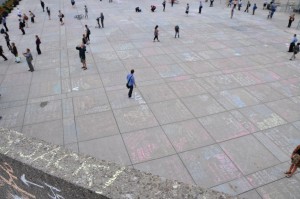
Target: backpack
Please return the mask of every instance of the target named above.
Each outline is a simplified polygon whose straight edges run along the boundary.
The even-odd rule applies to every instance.
[[[179,26],[177,24],[175,27],[175,31],[179,31]]]

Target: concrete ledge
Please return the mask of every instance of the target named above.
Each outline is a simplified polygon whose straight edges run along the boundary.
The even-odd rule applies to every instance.
[[[204,189],[175,181],[169,180],[130,168],[122,167],[110,162],[98,160],[92,157],[77,154],[69,151],[59,146],[53,145],[36,139],[28,138],[14,131],[4,129],[0,129],[0,198],[38,198],[75,199],[114,198],[118,199],[125,198],[131,199],[136,198],[158,198],[162,199],[169,198],[171,199],[196,198],[216,199],[235,198],[222,193]]]

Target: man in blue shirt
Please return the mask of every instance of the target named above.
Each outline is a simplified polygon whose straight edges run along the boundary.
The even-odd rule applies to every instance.
[[[131,98],[134,85],[136,87],[134,75],[132,74],[134,74],[134,70],[132,69],[130,74],[127,75],[127,88],[129,89],[128,96],[130,98]]]

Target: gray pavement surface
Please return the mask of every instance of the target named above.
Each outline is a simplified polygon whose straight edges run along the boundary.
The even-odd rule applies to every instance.
[[[258,9],[255,16],[244,12],[235,11],[234,17],[230,20],[230,8],[226,7],[224,1],[215,1],[215,6],[211,8],[205,2],[202,15],[198,14],[198,1],[190,1],[182,0],[172,8],[168,2],[164,13],[160,1],[121,0],[112,2],[92,0],[84,1],[76,1],[76,7],[72,7],[69,0],[50,0],[44,2],[50,7],[52,16],[51,21],[42,11],[39,1],[23,0],[19,6],[22,12],[34,11],[37,23],[29,24],[24,37],[18,27],[16,10],[7,19],[11,41],[15,42],[20,54],[28,47],[33,51],[35,72],[29,72],[24,57],[21,63],[15,63],[2,38],[1,43],[9,61],[0,61],[0,109],[3,118],[0,122],[0,126],[16,130],[30,136],[64,146],[74,151],[129,166],[168,178],[248,198],[298,198],[300,194],[300,174],[288,179],[282,174],[289,166],[289,157],[292,151],[300,142],[300,56],[294,61],[289,60],[291,54],[287,53],[288,45],[294,33],[300,34],[296,29],[300,16],[296,14],[296,19],[290,30],[286,28],[289,13],[275,12],[273,20],[267,20],[268,11],[262,9],[262,2],[258,2]],[[91,28],[91,43],[87,48],[87,71],[82,71],[76,45],[80,45],[85,23]],[[136,85],[132,99],[128,99],[125,76],[131,69],[135,69]],[[102,11],[105,17],[104,29],[95,28],[96,20]],[[81,20],[74,19],[75,14],[84,14],[84,4],[89,8],[89,18]],[[35,48],[35,34],[40,35],[42,55],[37,55]],[[160,35],[160,42],[152,42],[154,25],[159,25]],[[60,8],[65,16],[65,25],[61,26],[57,16]],[[174,39],[174,25],[180,25],[180,39]],[[190,2],[190,13],[186,17],[185,10],[186,2]],[[150,4],[158,5],[154,13],[150,12]],[[140,6],[143,13],[135,13],[134,8]]]

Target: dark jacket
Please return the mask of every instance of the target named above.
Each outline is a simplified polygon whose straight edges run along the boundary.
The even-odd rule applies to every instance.
[[[36,45],[40,45],[41,43],[40,39],[38,37],[36,40]]]
[[[85,46],[83,47],[76,47],[77,50],[79,50],[79,56],[81,59],[85,59],[85,54],[86,50]]]
[[[18,54],[18,52],[16,46],[13,46],[11,50],[12,54],[14,54],[16,57]]]

